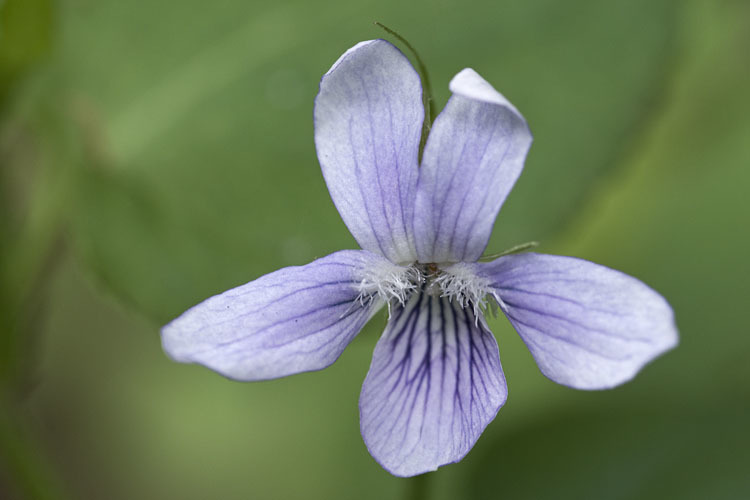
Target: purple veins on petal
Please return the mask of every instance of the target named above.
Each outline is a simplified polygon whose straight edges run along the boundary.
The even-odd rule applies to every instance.
[[[434,123],[426,144],[417,187],[414,226],[418,259],[422,262],[472,262],[477,260],[485,249],[496,215],[522,170],[524,160],[533,138],[524,119],[512,105],[473,70],[467,68],[455,76],[450,85],[453,95]]]
[[[323,368],[334,362],[351,340],[382,305],[381,300],[359,301],[360,285],[367,269],[382,264],[383,258],[365,251],[348,250],[335,253],[304,266],[285,268],[208,299],[192,308],[163,328],[162,337],[165,351],[177,361],[200,363],[230,378],[241,380],[262,380]]]
[[[352,234],[363,249],[383,255],[396,264],[415,261],[414,241],[412,223],[414,206],[413,202],[418,170],[417,159],[423,119],[422,92],[419,76],[407,59],[396,47],[382,39],[360,43],[345,53],[323,77],[315,103],[315,144],[324,177],[335,205]]]
[[[542,372],[553,381],[579,389],[601,389],[613,387],[631,379],[645,364],[677,344],[678,336],[671,308],[660,295],[637,279],[599,265],[576,258],[529,253],[502,257],[492,262],[475,264],[476,272],[490,280],[495,292],[502,302],[503,311],[529,348]]]
[[[410,476],[433,470],[440,466],[460,460],[470,449],[486,426],[505,402],[507,391],[495,339],[486,328],[482,319],[477,322],[470,308],[462,308],[453,301],[426,293],[414,294],[405,306],[396,308],[375,350],[371,367],[364,383],[360,400],[361,432],[370,452],[381,465],[395,475]]]

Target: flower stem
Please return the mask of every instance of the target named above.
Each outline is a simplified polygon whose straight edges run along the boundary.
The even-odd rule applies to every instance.
[[[428,498],[429,473],[425,473],[411,478],[407,480],[407,491],[406,496],[407,500],[427,500]]]
[[[481,262],[486,262],[491,261],[497,258],[508,255],[525,251],[539,246],[539,242],[534,241],[530,241],[522,244],[517,245],[499,253],[487,255],[483,256],[478,259]]]
[[[416,50],[405,38],[390,28],[381,23],[376,21],[375,24],[404,44],[414,57],[421,77],[423,90],[422,97],[424,109],[424,118],[419,148],[419,162],[421,163],[424,149],[432,123],[436,116],[436,111],[434,99],[433,99],[431,86],[426,66]]]

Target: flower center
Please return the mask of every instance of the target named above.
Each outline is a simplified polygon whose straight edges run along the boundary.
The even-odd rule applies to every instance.
[[[490,286],[490,281],[477,275],[470,264],[458,263],[443,265],[432,263],[415,263],[408,266],[400,266],[387,262],[382,262],[377,265],[367,269],[359,285],[359,295],[357,299],[362,305],[368,304],[378,298],[387,303],[389,307],[393,302],[403,306],[412,294],[421,290],[430,295],[444,297],[450,301],[454,301],[463,308],[471,306],[476,317],[489,306],[494,309],[497,299]],[[487,300],[488,295],[496,301]]]

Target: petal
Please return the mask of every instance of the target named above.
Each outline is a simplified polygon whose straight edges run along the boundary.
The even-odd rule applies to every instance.
[[[386,259],[367,252],[350,250],[337,252],[304,266],[282,269],[208,299],[190,309],[162,329],[163,348],[175,361],[201,363],[229,378],[246,381],[269,379],[301,372],[321,369],[333,363],[352,339],[383,303],[377,300],[370,303],[360,303],[358,286],[366,269]]]
[[[525,120],[516,109],[473,70],[467,68],[456,75],[449,85],[453,95],[434,123],[426,144],[417,187],[414,227],[418,260],[422,262],[474,262],[481,256],[487,244],[497,213],[521,172],[532,138]]]
[[[648,362],[678,344],[678,335],[671,308],[662,296],[635,278],[605,267],[575,258],[528,253],[502,257],[490,263],[476,265],[477,273],[490,279],[491,285],[502,302],[501,307],[530,350],[543,374],[555,382],[578,389],[606,389],[628,381]]]
[[[361,432],[371,455],[386,469],[396,476],[411,476],[437,469],[441,465],[456,462],[463,458],[506,400],[507,390],[495,339],[485,326],[483,318],[478,322],[469,308],[463,308],[444,298],[421,293],[413,295],[405,307],[395,309],[384,334],[376,346],[371,366],[363,386],[360,401]]]
[[[383,40],[373,40],[360,43],[346,52],[322,78],[314,109],[315,141],[319,161],[332,199],[348,228],[363,249],[380,254],[397,263],[413,262],[415,254],[411,223],[413,216],[414,193],[418,170],[418,150],[424,113],[420,78],[405,56],[391,44]]]

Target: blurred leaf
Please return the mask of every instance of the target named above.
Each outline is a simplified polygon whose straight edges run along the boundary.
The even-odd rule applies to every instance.
[[[739,2],[704,4],[693,12],[686,27],[692,34],[689,55],[670,94],[669,109],[652,128],[641,149],[633,158],[631,176],[603,189],[589,206],[576,231],[567,236],[569,253],[585,256],[593,251],[607,256],[607,264],[644,279],[671,301],[681,333],[681,345],[663,361],[654,364],[654,383],[666,384],[669,379],[672,392],[680,388],[682,397],[692,399],[697,391],[726,392],[729,387],[748,396],[748,364],[741,359],[750,347],[747,325],[746,302],[750,292],[750,268],[747,264],[747,249],[750,244],[750,233],[743,229],[747,226],[747,191],[750,184],[750,146],[746,138],[750,136],[750,97],[747,92],[750,75],[750,66],[738,64],[750,41],[750,4]]]
[[[52,0],[6,0],[0,2],[0,109],[4,106],[7,94],[17,77],[31,65],[50,51],[52,41],[53,21]]]
[[[648,412],[640,413],[625,409],[611,413],[578,413],[554,417],[532,425],[495,443],[485,455],[476,459],[476,466],[468,482],[471,499],[507,498],[545,500],[586,499],[637,500],[672,498],[689,499],[734,499],[750,497],[750,478],[746,468],[750,460],[750,434],[736,433],[746,426],[747,409],[713,408],[702,411],[665,413]]]
[[[746,357],[750,343],[747,333],[746,302],[750,290],[746,251],[750,236],[737,228],[746,224],[746,193],[750,180],[748,144],[750,103],[746,90],[750,75],[749,66],[736,64],[748,43],[748,4],[726,2],[695,8],[685,26],[692,34],[685,59],[671,91],[666,113],[656,122],[642,148],[634,157],[629,175],[607,186],[592,200],[577,230],[566,237],[568,251],[578,255],[585,255],[646,279],[672,302],[681,334],[681,344],[624,387],[604,393],[569,393],[565,409],[555,408],[513,433],[499,435],[480,456],[470,457],[476,468],[468,471],[462,486],[473,489],[471,498],[494,498],[500,490],[507,498],[710,499],[747,498],[750,494],[750,433],[748,429],[750,387]]]
[[[37,245],[26,245],[33,240],[45,240],[38,235],[46,232],[46,218],[39,214],[45,211],[40,206],[51,201],[35,195],[48,194],[45,186],[39,188],[36,184],[42,155],[39,136],[43,135],[20,109],[22,104],[8,105],[8,95],[20,77],[45,55],[51,48],[53,24],[52,5],[51,0],[0,0],[0,233],[3,237],[0,241],[0,308],[0,361],[0,380],[8,365],[6,358],[14,321],[24,300],[36,269],[44,265],[47,240]]]
[[[643,1],[613,4],[587,0],[570,5],[547,0],[522,3],[481,1],[471,9],[447,1],[433,6],[392,1],[352,5],[331,1],[314,3],[224,2],[204,13],[197,2],[128,2],[105,1],[64,7],[65,33],[62,61],[76,91],[85,93],[96,105],[103,125],[109,182],[85,197],[75,234],[85,259],[94,263],[98,276],[117,292],[163,322],[206,295],[249,280],[280,266],[303,263],[343,247],[356,247],[328,198],[313,148],[311,110],[319,78],[345,49],[362,39],[383,36],[370,22],[378,19],[398,30],[417,46],[429,66],[439,102],[445,103],[449,78],[465,65],[474,67],[510,98],[528,118],[536,137],[526,172],[505,207],[490,252],[524,241],[546,238],[556,230],[601,175],[612,169],[645,120],[649,120],[670,69],[679,3]],[[123,205],[123,191],[137,185],[151,192],[150,206],[140,207],[137,194]],[[144,210],[151,226],[161,229],[143,233]]]
[[[517,412],[513,398],[499,415],[505,427],[488,429],[489,444],[480,441],[453,493],[473,487],[475,498],[494,498],[500,492],[509,498],[747,498],[749,493],[750,435],[746,422],[750,419],[750,366],[745,359],[750,347],[747,325],[747,298],[750,294],[750,268],[746,265],[750,234],[739,228],[746,226],[750,151],[747,139],[750,133],[749,65],[737,64],[749,43],[750,5],[741,2],[699,3],[685,19],[686,42],[679,70],[669,90],[664,112],[650,127],[624,174],[603,184],[562,240],[561,253],[585,257],[637,276],[662,293],[673,306],[680,331],[680,345],[651,364],[633,381],[615,390],[603,392],[572,391],[547,382],[548,394],[538,391],[532,396],[553,402],[511,421],[506,416]],[[505,368],[511,389],[534,379],[536,368],[529,362],[525,371]],[[515,362],[500,343],[505,367]]]
[[[78,127],[72,126],[70,116],[60,110],[60,94],[45,78],[39,78],[40,69],[18,89],[0,124],[0,227],[3,237],[0,241],[0,357],[0,382],[6,383],[13,379],[13,390],[23,392],[32,372],[36,334],[42,318],[49,280],[62,252],[64,231],[70,215],[74,188],[75,165],[80,163],[81,138]]]

